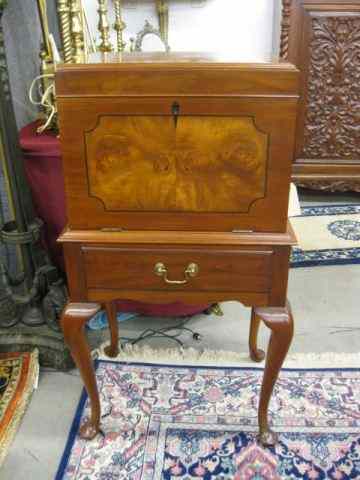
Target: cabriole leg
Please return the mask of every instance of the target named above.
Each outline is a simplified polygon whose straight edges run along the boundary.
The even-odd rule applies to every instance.
[[[275,383],[278,377],[279,373],[289,349],[293,336],[293,318],[289,304],[287,307],[279,308],[255,308],[255,314],[262,319],[271,332],[264,373],[261,391],[258,416],[260,433],[259,437],[260,443],[264,446],[271,446],[275,444],[277,440],[277,435],[269,429],[268,420],[268,407]]]
[[[117,319],[117,310],[115,301],[105,303],[105,307],[106,311],[110,330],[110,345],[104,349],[105,353],[108,357],[113,358],[117,356],[119,352],[119,348],[118,344],[119,340],[119,331]]]
[[[99,431],[100,419],[100,404],[94,369],[90,351],[85,332],[85,323],[101,309],[100,305],[89,303],[69,303],[65,308],[62,314],[61,323],[64,335],[65,341],[68,345],[73,358],[79,370],[90,400],[91,412],[91,418],[81,426],[79,433],[81,438],[87,439],[91,439],[95,437]]]
[[[257,343],[259,327],[261,322],[261,318],[257,315],[255,310],[253,307],[251,314],[251,318],[249,338],[249,346],[250,356],[253,361],[257,362],[261,362],[265,357],[265,352],[257,347]]]

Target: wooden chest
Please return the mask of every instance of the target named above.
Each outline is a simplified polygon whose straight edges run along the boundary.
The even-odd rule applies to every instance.
[[[196,58],[180,55],[152,57],[145,55],[125,57],[121,63],[105,62],[82,65],[63,65],[57,73],[57,93],[66,184],[69,229],[84,229],[235,231],[286,232],[287,208],[294,138],[298,77],[296,69],[288,64],[249,64],[225,63],[211,57]]]
[[[157,303],[181,301],[191,304],[235,300],[253,308],[249,343],[252,358],[258,361],[264,358],[255,341],[261,319],[272,331],[259,408],[261,442],[273,445],[275,437],[268,429],[267,409],[273,387],[291,341],[293,329],[292,316],[286,300],[290,250],[294,237],[287,221],[288,203],[298,92],[298,73],[295,67],[285,63],[244,64],[208,55],[169,54],[163,55],[136,54],[120,58],[112,56],[95,57],[89,64],[59,66],[56,83],[67,198],[68,227],[59,239],[64,244],[70,299],[61,319],[64,334],[82,374],[92,404],[92,417],[81,429],[83,438],[91,438],[99,432],[100,403],[83,327],[86,321],[104,305],[107,311],[111,330],[111,344],[107,354],[115,355],[118,350],[115,300],[119,298]]]

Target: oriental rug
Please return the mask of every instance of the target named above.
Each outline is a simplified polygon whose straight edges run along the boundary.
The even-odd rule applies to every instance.
[[[38,351],[30,353],[1,353],[0,356],[0,467],[4,460],[27,406],[37,382],[39,372]]]
[[[294,248],[292,253],[291,264],[292,267],[305,267],[335,265],[355,264],[360,263],[360,205],[339,205],[325,206],[303,207],[301,216],[293,217],[290,220],[298,239],[299,244],[299,248]]]
[[[270,416],[273,427],[279,434],[279,443],[273,448],[263,449],[257,442],[257,409],[263,369],[256,367],[227,367],[166,365],[101,361],[97,361],[97,377],[102,403],[102,433],[91,441],[83,441],[78,436],[79,423],[89,416],[89,407],[86,395],[82,394],[64,454],[56,478],[58,480],[250,480],[301,479],[310,480],[329,479],[340,480],[360,478],[360,368],[283,369],[277,382],[270,408]]]

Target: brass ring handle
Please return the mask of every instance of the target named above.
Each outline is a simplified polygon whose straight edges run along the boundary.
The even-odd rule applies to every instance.
[[[184,276],[185,276],[184,280],[170,280],[168,277],[168,272],[167,267],[162,263],[160,262],[155,265],[154,269],[154,273],[158,276],[163,277],[164,281],[168,284],[177,285],[182,285],[188,283],[189,280],[197,276],[199,272],[199,266],[195,263],[190,263],[186,268],[184,272]]]

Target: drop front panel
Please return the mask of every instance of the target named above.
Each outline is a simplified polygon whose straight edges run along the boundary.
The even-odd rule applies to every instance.
[[[212,117],[208,116],[198,117],[182,116],[178,118],[149,116],[103,116],[94,130],[85,134],[87,166],[89,174],[89,194],[101,200],[105,210],[114,212],[129,211],[214,212],[248,212],[252,203],[265,196],[267,151],[268,147],[268,136],[258,130],[251,118]]]

